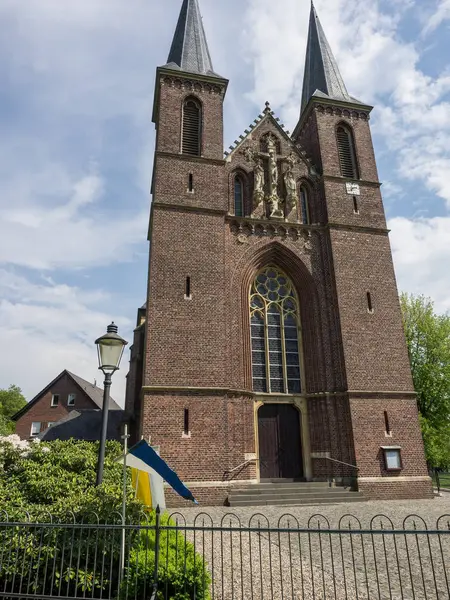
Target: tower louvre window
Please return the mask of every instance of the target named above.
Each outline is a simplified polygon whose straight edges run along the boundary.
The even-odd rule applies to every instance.
[[[300,193],[301,213],[301,217],[303,224],[310,224],[309,207],[308,191],[305,185],[300,186]]]
[[[340,125],[337,129],[336,133],[341,175],[346,178],[357,179],[359,178],[354,144],[352,131],[346,126]]]
[[[298,299],[291,280],[276,267],[269,266],[258,273],[252,285],[250,293],[250,317],[252,358],[253,390],[259,392],[296,394],[302,392],[300,357],[300,328]]]
[[[189,98],[184,102],[183,109],[183,120],[182,143],[182,153],[195,156],[201,156],[201,133],[202,111],[199,102],[193,98]]]
[[[239,175],[234,178],[234,212],[235,216],[239,216],[240,217],[244,216],[244,207],[243,196],[244,196],[243,192],[244,188],[242,179]]]

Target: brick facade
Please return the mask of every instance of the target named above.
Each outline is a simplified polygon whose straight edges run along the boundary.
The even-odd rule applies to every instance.
[[[219,77],[176,72],[164,67],[157,72],[154,118],[157,130],[150,230],[151,247],[145,336],[140,332],[139,345],[145,337],[142,392],[139,396],[136,369],[129,372],[135,413],[141,415],[135,437],[143,436],[161,448],[161,454],[205,503],[224,504],[229,491],[228,478],[254,482],[260,478],[257,409],[264,403],[292,403],[298,408],[302,426],[301,440],[306,480],[344,480],[358,472],[361,488],[369,498],[415,498],[431,496],[403,330],[397,288],[369,124],[370,107],[312,97],[291,138],[282,129],[268,106],[232,152],[223,160],[223,104],[227,82]],[[300,302],[303,389],[301,395],[253,393],[250,337],[249,288],[259,269],[273,264],[291,278]],[[281,220],[270,219],[261,207],[253,207],[253,166],[245,151],[263,152],[268,134],[276,141],[279,173],[283,175],[286,158],[292,156],[294,179],[308,188],[310,222],[303,225],[299,204]],[[202,154],[198,158],[181,154],[182,109],[184,100],[193,95],[202,105]],[[358,166],[360,195],[354,199],[345,186],[350,180],[341,177],[335,128],[343,121],[353,133]],[[384,446],[400,446],[404,469],[393,476],[382,460]],[[234,175],[242,177],[245,215],[237,218],[234,207]],[[385,411],[389,416],[392,432],[388,438],[385,431]],[[185,410],[189,410],[189,432],[183,431]],[[280,175],[277,191],[282,198],[286,191]],[[186,278],[190,278],[191,297],[186,297]],[[180,502],[169,493],[169,505],[178,506]],[[193,191],[189,190],[189,176],[193,176]],[[368,293],[373,306],[368,308]]]

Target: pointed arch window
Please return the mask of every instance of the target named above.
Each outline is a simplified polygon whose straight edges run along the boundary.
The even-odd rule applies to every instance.
[[[269,266],[258,273],[251,287],[250,298],[253,390],[258,392],[275,393],[301,393],[300,347],[300,330],[299,307],[298,299],[291,280],[281,271],[273,266]]]
[[[187,98],[183,105],[182,145],[182,153],[195,156],[201,156],[201,140],[202,118],[202,110],[199,101],[194,98]]]
[[[244,187],[242,177],[237,174],[234,179],[234,215],[240,217],[244,216]]]
[[[310,224],[309,201],[309,196],[307,187],[303,183],[300,187],[300,196],[301,214],[302,224]]]
[[[350,128],[345,125],[339,125],[336,132],[339,158],[341,175],[346,178],[357,179],[359,178],[353,134]]]

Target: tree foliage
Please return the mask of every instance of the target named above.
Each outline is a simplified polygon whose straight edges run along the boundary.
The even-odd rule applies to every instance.
[[[401,299],[404,326],[414,386],[418,397],[418,406],[421,417],[421,422],[427,458],[431,467],[446,467],[450,465],[450,315],[436,315],[432,300],[421,296],[402,294]]]
[[[13,415],[26,405],[26,400],[22,393],[21,389],[15,385],[10,385],[8,389],[0,389],[0,435],[7,435],[13,432],[15,425],[11,418]]]

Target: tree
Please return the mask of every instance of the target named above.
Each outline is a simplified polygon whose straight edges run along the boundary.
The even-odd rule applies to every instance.
[[[11,418],[16,413],[26,404],[26,400],[22,393],[21,389],[15,385],[10,385],[8,389],[0,389],[0,435],[8,435],[14,431],[15,425]]]
[[[427,459],[431,467],[445,467],[450,466],[450,315],[436,315],[432,300],[421,296],[402,294],[401,299],[404,326],[414,386],[418,397],[418,406],[421,417],[422,432],[424,439]]]
[[[12,417],[13,415],[26,405],[26,400],[22,392],[21,388],[15,385],[10,385],[8,389],[0,389],[0,408],[1,414],[8,418]]]

